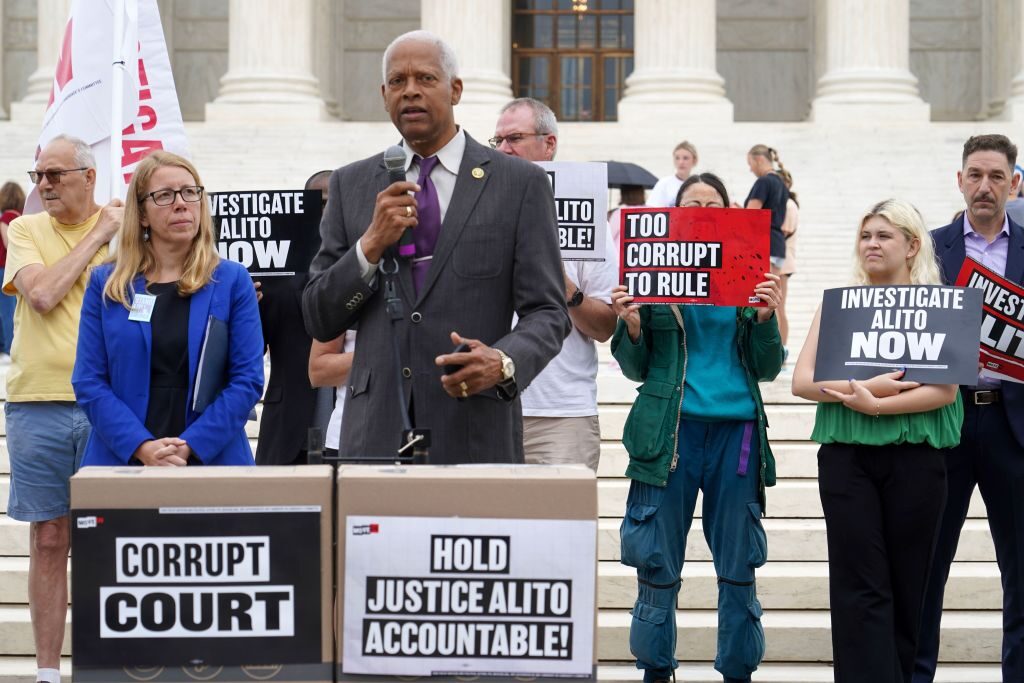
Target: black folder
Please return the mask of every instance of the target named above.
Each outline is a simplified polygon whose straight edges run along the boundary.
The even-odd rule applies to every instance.
[[[225,322],[210,315],[208,319],[204,339],[199,358],[193,396],[193,410],[197,413],[202,413],[217,397],[227,384],[228,346],[228,328]]]

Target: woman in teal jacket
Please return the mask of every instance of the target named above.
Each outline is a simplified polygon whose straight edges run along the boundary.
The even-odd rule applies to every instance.
[[[703,528],[718,575],[718,654],[714,665],[728,683],[747,682],[764,655],[764,637],[753,572],[766,561],[766,540],[760,519],[764,512],[764,488],[775,484],[775,465],[766,436],[767,423],[757,382],[773,380],[782,367],[784,353],[774,312],[780,300],[779,277],[767,273],[754,292],[766,305],[756,308],[698,306],[634,305],[622,285],[612,293],[612,303],[620,319],[611,343],[613,353],[627,378],[643,383],[625,425],[623,443],[631,458],[626,473],[632,480],[621,530],[621,562],[637,569],[639,590],[630,631],[630,646],[647,683],[672,680],[677,663],[674,657],[676,634],[674,613],[684,558],[686,537],[691,525],[698,491],[703,491]],[[723,208],[730,206],[727,192],[719,177],[706,173],[691,176],[679,189],[678,206]]]

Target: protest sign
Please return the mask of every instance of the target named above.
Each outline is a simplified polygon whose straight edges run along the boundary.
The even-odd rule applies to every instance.
[[[956,281],[957,285],[980,289],[982,293],[982,320],[980,330],[980,358],[985,376],[1016,382],[1024,382],[1024,309],[1024,288],[1001,277],[972,259],[966,258]],[[973,380],[965,384],[975,384]]]
[[[977,338],[981,320],[981,293],[975,290],[958,287],[930,285],[862,286],[825,290],[821,311],[814,381],[866,379],[905,367],[904,379],[928,384],[973,384],[977,376]]]
[[[769,257],[770,212],[763,210],[701,208],[629,208],[622,211],[620,239],[620,279],[638,304],[668,303],[683,304],[710,304],[724,306],[755,306],[764,304],[754,294],[755,286],[766,279],[764,274],[770,272]]]
[[[253,277],[285,277],[307,272],[320,243],[319,226],[322,210],[320,190],[301,190],[297,191],[255,191],[210,193],[209,197],[218,252],[221,258],[238,262],[245,266]]]
[[[73,513],[75,549],[87,553],[90,562],[76,564],[73,580],[76,620],[92,626],[74,630],[75,667],[121,667],[127,665],[178,665],[198,661],[210,664],[282,664],[320,661],[321,652],[321,610],[319,550],[321,509],[318,505],[240,508],[79,509]],[[295,562],[296,549],[308,550],[310,561]]]
[[[552,184],[556,207],[561,255],[564,261],[605,261],[605,237],[607,233],[607,164],[599,162],[573,162],[551,161],[536,163],[545,169]]]
[[[595,552],[595,524],[594,520],[375,516],[348,515],[345,525],[343,668],[344,674],[372,674],[396,676],[549,676],[589,678],[593,676],[595,578],[592,563]]]

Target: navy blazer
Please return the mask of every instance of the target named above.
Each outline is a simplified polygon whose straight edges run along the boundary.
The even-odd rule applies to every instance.
[[[942,267],[945,283],[950,284],[955,282],[966,257],[964,234],[964,218],[962,214],[953,223],[932,231],[937,255]],[[1020,445],[1024,448],[1024,384],[1002,381],[1003,406],[1014,436]],[[1024,285],[1024,229],[1009,218],[1009,241],[1006,266],[1005,279]]]
[[[263,342],[255,292],[247,271],[237,263],[222,260],[214,271],[212,281],[190,297],[188,332],[189,381],[186,429],[180,436],[205,465],[254,465],[254,460],[245,430],[248,415],[263,390]],[[152,341],[151,323],[128,320],[129,312],[122,304],[103,299],[103,288],[113,269],[113,264],[98,265],[91,274],[82,309],[76,360],[72,377],[76,398],[92,425],[82,465],[126,465],[140,444],[155,437],[144,426],[148,406]],[[217,399],[200,414],[193,412],[191,399],[203,340],[209,314],[227,322],[229,331],[228,383]],[[141,274],[133,283],[136,292],[144,291],[145,282]]]

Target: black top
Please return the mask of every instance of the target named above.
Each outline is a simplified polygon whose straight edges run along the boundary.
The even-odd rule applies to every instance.
[[[163,283],[147,283],[147,293],[157,296],[150,322],[152,342],[150,370],[150,393],[145,425],[155,438],[178,437],[185,431],[188,394],[188,330],[190,298],[177,296],[177,282]]]
[[[781,178],[774,173],[767,173],[756,180],[749,193],[744,203],[745,206],[751,199],[759,199],[762,203],[762,208],[771,210],[771,218],[770,253],[772,257],[784,258],[786,254],[786,248],[785,237],[781,229],[784,221],[789,193]]]

